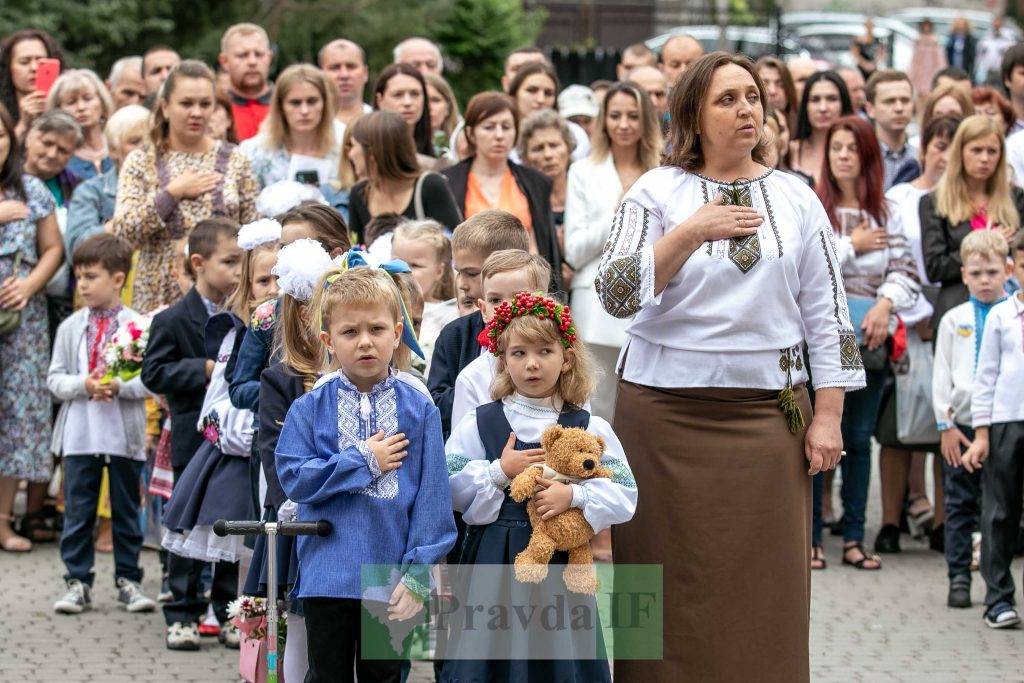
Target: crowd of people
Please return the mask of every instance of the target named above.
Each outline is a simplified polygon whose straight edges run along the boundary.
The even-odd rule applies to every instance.
[[[521,594],[471,581],[474,565],[512,565],[531,539],[528,507],[508,492],[513,478],[544,460],[548,427],[583,428],[603,445],[596,467],[610,475],[539,481],[529,509],[545,519],[578,508],[594,535],[588,547],[552,557],[579,586],[590,560],[664,566],[663,659],[615,661],[616,680],[807,680],[810,572],[827,569],[823,531],[842,537],[842,565],[876,572],[910,534],[946,556],[949,608],[970,608],[973,570],[985,582],[984,621],[993,629],[1018,625],[1010,563],[1021,549],[1024,458],[1024,44],[991,40],[980,51],[958,28],[944,55],[925,26],[910,73],[883,68],[870,45],[855,44],[856,68],[836,69],[811,60],[710,53],[692,36],[674,35],[657,54],[641,43],[625,49],[614,80],[564,86],[543,50],[527,46],[508,54],[500,82],[460,104],[444,76],[444,48],[417,36],[401,42],[372,85],[364,49],[346,37],[324,44],[314,64],[289,64],[271,82],[272,45],[264,28],[244,22],[224,31],[216,69],[162,44],[115,61],[107,78],[66,65],[57,39],[35,28],[14,32],[0,42],[0,450],[0,549],[13,554],[59,540],[65,584],[53,609],[74,615],[92,607],[95,551],[113,552],[117,598],[130,613],[163,608],[170,650],[199,650],[201,629],[238,648],[229,602],[266,591],[266,546],[214,534],[214,520],[329,520],[335,531],[282,544],[277,557],[289,613],[283,667],[287,680],[401,680],[408,664],[360,655],[360,566],[385,563],[402,567],[386,598],[391,619],[409,620],[437,587],[423,567],[447,562],[472,593]],[[438,680],[610,680],[610,662],[559,640],[560,659],[490,658],[452,629]],[[155,509],[161,516],[162,593],[153,600],[142,588],[143,519]],[[874,441],[879,443],[881,529],[869,547],[865,524]]]

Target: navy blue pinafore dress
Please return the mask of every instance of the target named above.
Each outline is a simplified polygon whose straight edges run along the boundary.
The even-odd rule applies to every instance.
[[[567,592],[563,582],[561,569],[567,562],[567,552],[556,551],[550,563],[548,578],[539,584],[524,584],[516,580],[512,568],[515,558],[530,543],[531,527],[525,503],[516,503],[506,490],[498,518],[488,525],[468,525],[455,580],[455,593],[461,607],[450,615],[450,640],[445,652],[439,653],[445,660],[440,679],[444,683],[530,683],[537,681],[556,683],[599,683],[611,680],[594,597]],[[499,459],[512,429],[505,415],[502,402],[498,401],[478,407],[476,411],[478,431],[489,463]],[[503,604],[510,621],[520,625],[522,615],[534,615],[529,629],[512,635],[499,625],[496,630],[488,626],[496,614],[488,608]],[[587,429],[591,414],[567,404],[557,421],[560,426]],[[552,604],[564,618],[564,628],[537,628],[536,614]],[[564,659],[529,659],[520,655],[541,650],[558,652]],[[592,616],[588,629],[568,628],[573,618],[585,614]],[[539,443],[525,443],[516,439],[515,449],[522,450],[542,447]],[[501,565],[487,570],[474,576],[474,568],[481,565]],[[493,659],[468,659],[482,652],[491,652]],[[474,606],[484,607],[485,613],[469,614]]]

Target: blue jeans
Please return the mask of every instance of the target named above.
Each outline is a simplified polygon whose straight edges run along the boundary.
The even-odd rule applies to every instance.
[[[64,458],[64,473],[65,519],[60,545],[61,556],[66,568],[65,580],[77,579],[90,586],[93,584],[94,548],[93,534],[97,515],[103,468],[108,470],[115,567],[115,577],[140,582],[144,574],[138,562],[143,540],[139,516],[140,508],[140,480],[143,462],[117,456],[95,455],[72,455]]]
[[[982,471],[971,473],[961,466],[953,467],[943,460],[944,479],[945,535],[945,557],[948,569],[948,575],[951,583],[971,583],[971,575],[970,566],[973,552],[972,533],[979,529]],[[972,442],[975,436],[973,429],[962,425],[956,427]]]
[[[885,382],[888,374],[888,370],[866,371],[866,388],[846,393],[841,424],[842,437],[846,456],[839,462],[842,474],[841,494],[843,509],[844,541],[863,542],[867,498],[871,469],[871,441],[876,425]],[[820,517],[820,504],[817,509]]]

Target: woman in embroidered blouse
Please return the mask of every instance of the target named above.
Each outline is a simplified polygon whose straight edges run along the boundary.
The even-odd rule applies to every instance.
[[[0,337],[0,444],[5,444],[0,450],[0,549],[22,553],[32,548],[27,539],[15,535],[11,527],[13,503],[19,480],[29,480],[28,515],[41,509],[51,474],[52,460],[49,451],[52,416],[46,383],[46,375],[50,354],[46,303],[42,290],[62,262],[63,250],[51,195],[39,179],[22,174],[13,117],[0,104],[0,311],[21,311],[21,324],[12,332]]]
[[[276,81],[268,114],[262,123],[260,133],[240,144],[239,150],[248,157],[261,188],[282,180],[297,180],[297,173],[315,171],[317,176],[315,185],[332,181],[337,175],[341,140],[336,138],[333,124],[336,107],[336,89],[323,71],[309,64],[295,64],[285,69]]]
[[[509,154],[515,144],[519,131],[520,115],[513,100],[502,92],[486,91],[475,95],[468,103],[465,112],[465,136],[470,149],[470,157],[443,171],[464,216],[468,218],[486,209],[500,209],[513,214],[522,222],[530,237],[530,251],[544,257],[552,267],[555,292],[562,289],[561,250],[554,227],[551,206],[552,180],[539,171],[510,161]]]
[[[175,261],[174,243],[189,235],[198,222],[212,216],[225,216],[244,224],[257,219],[255,203],[259,187],[248,160],[235,146],[223,141],[215,141],[206,135],[207,123],[215,104],[213,72],[201,62],[186,59],[173,70],[158,93],[150,133],[150,144],[129,154],[120,172],[113,231],[130,242],[139,252],[132,299],[134,309],[147,313],[163,305],[169,305],[181,298],[181,291],[173,276],[172,265]]]
[[[857,116],[846,116],[831,126],[826,137],[826,160],[820,172],[816,191],[828,215],[834,234],[853,325],[859,345],[877,357],[896,322],[894,314],[910,310],[916,303],[920,290],[916,264],[896,206],[884,198],[880,147],[871,124]],[[842,434],[847,456],[842,465],[843,534],[844,540],[843,562],[865,570],[880,570],[882,562],[875,556],[867,555],[863,547],[865,511],[871,466],[871,444],[888,370],[884,358],[866,367],[866,389],[847,394],[843,411]],[[820,551],[820,511],[817,505],[814,529],[814,559],[823,558]]]
[[[617,207],[623,195],[640,176],[659,165],[663,142],[658,118],[650,99],[642,89],[628,81],[613,84],[604,94],[592,139],[592,150],[588,158],[570,166],[566,199],[565,242],[566,260],[578,271],[572,282],[571,301],[574,317],[579,322],[582,337],[609,379],[615,376],[615,366],[619,351],[625,341],[627,321],[611,317],[601,305],[593,285],[602,250],[608,238]],[[592,400],[593,412],[612,420],[615,401],[615,384],[611,381],[600,382]]]
[[[113,102],[106,87],[95,73],[87,69],[66,70],[56,81],[47,97],[47,110],[59,109],[75,118],[82,130],[83,140],[67,164],[67,169],[81,180],[86,180],[107,172],[114,167],[114,161],[110,156],[104,132],[104,126],[114,110]]]
[[[844,389],[864,386],[864,376],[849,317],[829,220],[814,192],[796,177],[764,167],[766,142],[763,136],[765,92],[751,60],[717,51],[693,62],[673,91],[670,104],[672,151],[663,167],[647,172],[626,192],[597,272],[596,290],[606,310],[617,317],[634,316],[619,363],[620,378],[615,423],[630,426],[621,436],[647,503],[639,506],[635,519],[613,533],[615,561],[664,565],[665,660],[616,662],[616,680],[808,680],[810,475],[835,466],[840,458]],[[811,424],[802,351],[807,346],[817,397]],[[742,630],[724,615],[746,614]]]
[[[788,160],[790,168],[816,181],[825,157],[825,137],[832,124],[842,116],[852,115],[853,111],[850,97],[846,85],[840,76],[833,71],[815,72],[806,82],[797,114],[795,128],[792,135],[791,148]]]
[[[946,171],[933,192],[922,199],[920,205],[922,249],[926,274],[931,281],[939,284],[940,288],[932,320],[937,323],[948,310],[968,300],[968,292],[962,281],[959,251],[963,238],[975,229],[998,229],[1010,240],[1021,226],[1021,217],[1024,213],[1024,192],[1009,182],[1004,137],[1000,126],[984,115],[975,115],[964,119],[954,136]]]

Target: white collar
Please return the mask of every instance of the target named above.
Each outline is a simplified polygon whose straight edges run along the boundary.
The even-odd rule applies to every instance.
[[[554,395],[543,398],[531,398],[517,392],[503,399],[503,403],[515,412],[528,416],[543,417],[558,416],[561,412],[564,402],[560,396]]]

